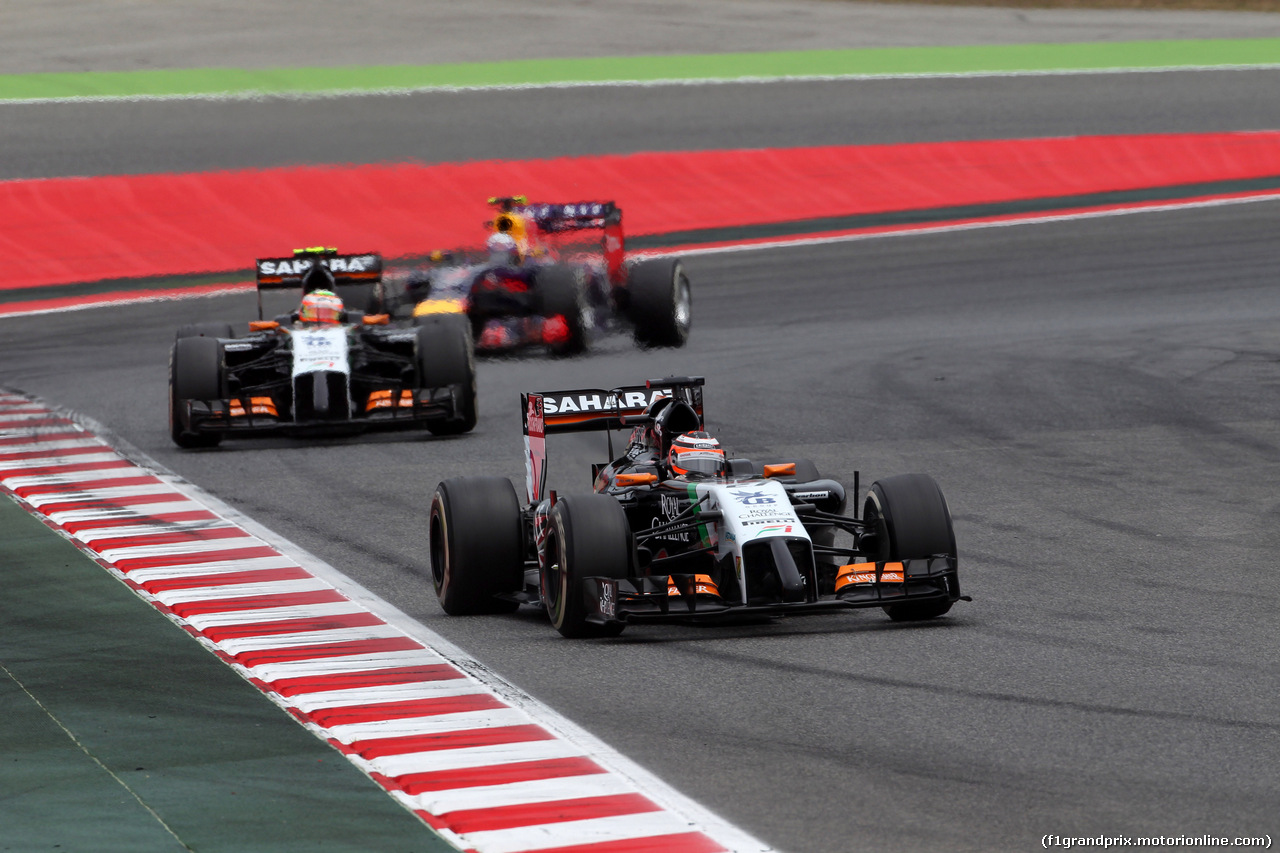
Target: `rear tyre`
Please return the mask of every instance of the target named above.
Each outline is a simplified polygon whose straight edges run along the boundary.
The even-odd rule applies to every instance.
[[[172,440],[180,447],[190,449],[218,446],[222,434],[192,432],[182,421],[183,402],[218,400],[224,399],[221,365],[221,349],[215,337],[192,335],[176,339],[170,358],[169,405],[169,421]]]
[[[583,275],[580,269],[571,266],[558,264],[539,269],[536,275],[536,286],[539,298],[539,314],[547,319],[562,316],[568,328],[567,338],[562,342],[547,345],[553,355],[568,356],[580,354],[587,349],[587,336],[593,321],[591,308],[586,296]]]
[[[874,527],[879,545],[878,561],[899,561],[945,554],[954,558],[957,554],[952,520],[946,500],[935,481],[925,474],[904,474],[880,480],[872,485],[865,504],[864,519]],[[923,621],[947,613],[953,603],[948,599],[887,605],[883,608],[893,621]]]
[[[610,496],[593,494],[564,497],[555,503],[550,512],[544,564],[540,576],[541,597],[553,626],[565,638],[618,636],[626,626],[621,623],[599,625],[586,621],[587,609],[584,599],[583,577],[627,578],[631,562],[632,536],[625,513],[616,500]]]
[[[681,347],[686,342],[691,325],[692,305],[690,283],[680,261],[673,259],[652,259],[635,263],[628,272],[627,297],[628,312],[635,327],[634,336],[639,345],[647,347]]]
[[[460,395],[456,415],[450,419],[427,422],[426,427],[433,435],[456,435],[471,431],[477,422],[478,414],[473,340],[469,320],[462,314],[441,314],[418,318],[414,321],[417,332],[417,354],[420,389],[454,386],[455,392]]]
[[[433,494],[428,525],[429,556],[433,585],[442,608],[448,615],[466,615],[513,612],[518,606],[517,602],[496,598],[500,594],[517,592],[523,587],[524,545],[519,504],[511,481],[501,477],[462,477],[441,482]]]

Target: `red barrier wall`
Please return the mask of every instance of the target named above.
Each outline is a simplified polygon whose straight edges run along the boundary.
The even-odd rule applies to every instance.
[[[626,232],[640,234],[990,202],[1280,175],[1280,132],[1161,135],[639,154],[524,161],[311,167],[251,171],[0,181],[0,246],[8,270],[0,289],[133,277],[248,269],[255,257],[278,254],[299,246],[325,244],[351,251],[379,251],[390,257],[422,254],[434,248],[473,246],[482,241],[487,196],[522,193],[537,201],[613,200],[623,207]]]

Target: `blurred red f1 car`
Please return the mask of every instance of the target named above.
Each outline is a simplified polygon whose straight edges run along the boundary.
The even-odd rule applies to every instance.
[[[628,259],[625,252],[621,210],[612,202],[581,202],[565,204],[529,204],[523,196],[489,199],[496,213],[486,225],[492,232],[487,243],[488,256],[482,260],[459,259],[451,254],[437,253],[432,264],[411,277],[405,293],[416,319],[442,313],[465,313],[470,320],[479,351],[501,351],[540,345],[559,355],[585,351],[593,334],[619,328],[630,328],[638,344],[648,347],[679,347],[685,343],[691,326],[692,308],[690,281],[680,261],[672,258]]]
[[[671,378],[634,386],[523,394],[527,499],[521,504],[509,479],[465,476],[440,482],[432,498],[429,520],[429,557],[434,586],[442,608],[450,615],[512,611],[525,602],[542,606],[556,629],[565,637],[614,636],[634,622],[707,621],[748,614],[776,615],[823,612],[843,608],[880,607],[895,621],[924,620],[944,615],[961,596],[954,534],[947,502],[934,480],[920,473],[885,478],[871,485],[860,516],[845,516],[846,491],[839,482],[821,478],[811,461],[727,459],[717,440],[704,431],[701,378]],[[562,496],[546,491],[546,437],[560,432],[633,428],[625,452],[610,461],[593,466],[593,492]]]

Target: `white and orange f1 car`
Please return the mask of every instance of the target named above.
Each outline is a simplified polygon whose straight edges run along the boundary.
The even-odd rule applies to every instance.
[[[783,615],[879,606],[896,622],[940,617],[961,599],[955,538],[947,502],[933,479],[920,473],[881,478],[868,489],[861,515],[845,516],[846,490],[838,481],[821,478],[812,461],[727,459],[719,471],[676,474],[668,450],[679,436],[703,436],[702,378],[659,379],[639,386],[522,394],[526,448],[526,497],[521,504],[509,479],[494,477],[461,477],[439,483],[430,506],[429,551],[433,581],[441,606],[449,615],[511,611],[526,603],[544,607],[555,628],[566,637],[614,636],[630,624],[657,621],[706,621],[747,614]],[[612,460],[593,466],[593,493],[561,496],[546,490],[546,437],[557,433],[632,428],[627,448]]]

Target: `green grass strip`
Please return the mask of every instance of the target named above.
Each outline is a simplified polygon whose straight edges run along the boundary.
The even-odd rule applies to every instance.
[[[1110,69],[1140,69],[1280,65],[1280,39],[1197,40],[1067,44],[877,48],[869,49],[535,60],[437,65],[259,69],[193,69],[79,73],[43,73],[0,75],[0,101],[95,98],[280,96],[346,92],[562,85],[627,82],[731,80],[757,78],[879,76],[1102,71]]]

